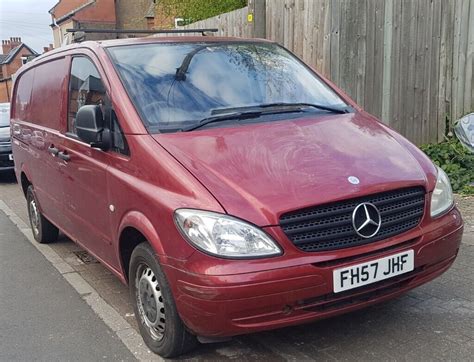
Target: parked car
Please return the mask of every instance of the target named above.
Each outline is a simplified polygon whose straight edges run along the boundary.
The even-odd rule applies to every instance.
[[[34,237],[40,243],[54,242],[60,230],[108,267],[130,290],[140,331],[149,349],[165,357],[176,356],[191,349],[198,341],[217,341],[230,336],[295,325],[341,314],[393,298],[442,274],[451,266],[459,250],[464,224],[455,204],[448,177],[414,145],[366,112],[329,81],[279,45],[269,41],[210,37],[166,38],[125,39],[75,44],[49,52],[20,68],[13,88],[12,127],[16,175],[25,195]]]
[[[14,169],[13,157],[10,136],[10,103],[0,103],[0,172],[5,171],[10,171]]]

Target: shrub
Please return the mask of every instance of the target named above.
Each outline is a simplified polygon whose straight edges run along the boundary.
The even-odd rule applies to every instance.
[[[244,7],[247,5],[247,0],[221,0],[217,1],[201,0],[161,0],[159,4],[161,8],[166,14],[184,18],[186,24],[189,23],[194,22],[215,16],[224,13]]]
[[[428,144],[420,147],[432,160],[448,174],[454,192],[464,194],[474,195],[474,155],[469,152],[455,137],[449,137],[444,142],[437,144]]]

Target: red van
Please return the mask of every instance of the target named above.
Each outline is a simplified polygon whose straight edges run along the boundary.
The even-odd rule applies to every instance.
[[[192,348],[197,340],[213,341],[231,336],[309,322],[362,308],[397,296],[442,274],[451,266],[458,252],[463,230],[463,219],[454,204],[449,179],[417,147],[364,111],[335,86],[282,47],[269,41],[206,37],[173,37],[84,42],[51,51],[21,68],[14,84],[11,122],[16,175],[26,197],[34,237],[39,243],[54,242],[60,230],[107,266],[130,290],[141,334],[151,350],[165,357],[176,356]]]

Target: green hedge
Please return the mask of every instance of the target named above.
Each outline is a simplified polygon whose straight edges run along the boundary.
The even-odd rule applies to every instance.
[[[437,144],[429,144],[421,146],[421,149],[439,166],[448,174],[454,192],[465,194],[474,195],[474,186],[471,185],[474,181],[474,155],[469,152],[455,137],[450,137],[444,142]]]
[[[247,0],[160,0],[160,6],[174,16],[184,18],[186,23],[194,22],[208,18],[247,6]]]

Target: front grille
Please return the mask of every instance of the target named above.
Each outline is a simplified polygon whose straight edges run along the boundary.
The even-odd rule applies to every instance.
[[[409,230],[418,225],[423,215],[425,198],[425,191],[423,187],[413,187],[380,193],[308,208],[284,214],[280,217],[280,225],[287,236],[299,250],[308,252],[323,251],[346,248],[365,244],[391,237]],[[373,204],[379,209],[381,216],[381,228],[374,237],[366,239],[358,235],[355,231],[352,224],[352,214],[356,206],[365,201]]]

